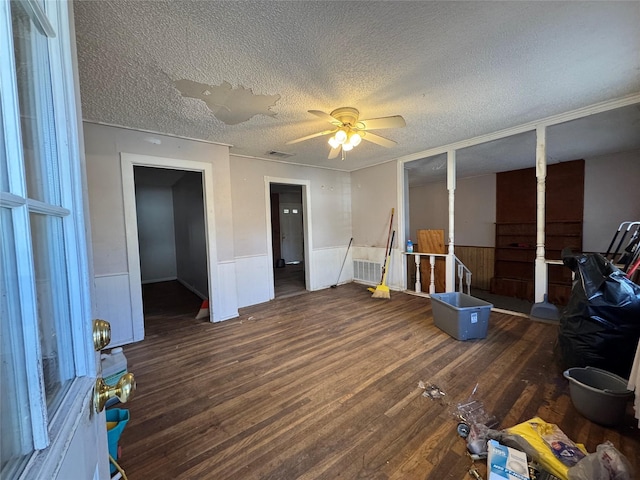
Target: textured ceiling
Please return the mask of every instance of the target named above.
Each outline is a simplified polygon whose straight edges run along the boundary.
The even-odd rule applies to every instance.
[[[350,171],[601,102],[640,92],[640,2],[564,2],[346,1],[124,1],[74,1],[83,119],[228,144],[234,154],[279,159],[269,151],[292,153],[285,161]],[[365,142],[347,154],[346,160],[328,160],[327,136],[287,146],[287,141],[330,128],[328,123],[306,112],[313,109],[328,112],[343,105],[358,108],[363,118],[402,114],[408,126],[374,132],[398,142],[392,149]],[[482,173],[480,167],[496,171],[495,158],[510,154],[509,144],[521,146],[531,141],[531,134],[522,134],[524,144],[512,138],[479,147],[472,174]],[[637,107],[624,130],[640,139]],[[572,146],[565,142],[557,159],[572,159]],[[573,124],[573,129],[609,128],[610,120],[600,125]],[[583,148],[591,136],[582,133],[577,143]],[[573,139],[574,131],[569,127],[564,134]],[[460,153],[457,164],[463,166],[464,152]],[[520,166],[529,166],[530,154]]]

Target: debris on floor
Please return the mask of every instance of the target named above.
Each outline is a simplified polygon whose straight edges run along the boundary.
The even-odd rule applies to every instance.
[[[486,460],[488,480],[631,480],[635,478],[632,466],[623,454],[609,441],[599,445],[595,453],[588,453],[584,445],[575,442],[566,436],[557,425],[545,422],[539,416],[517,425],[500,430],[494,430],[499,422],[495,416],[487,412],[483,403],[477,396],[478,384],[476,384],[466,401],[455,404],[444,399],[446,394],[441,388],[431,383],[420,381],[417,386],[424,391],[422,396],[438,400],[449,409],[458,422],[456,430],[458,436],[466,441],[468,453],[472,463],[467,473],[476,480],[483,480],[474,462]]]
[[[469,471],[470,476],[477,480],[483,480],[482,476],[479,473],[476,468],[470,468]]]
[[[425,384],[423,381],[419,381],[418,387],[425,390],[421,396],[427,397],[433,399],[439,399],[447,395],[437,386],[430,383]]]

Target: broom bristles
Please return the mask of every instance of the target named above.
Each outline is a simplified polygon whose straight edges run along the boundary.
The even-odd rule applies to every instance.
[[[381,285],[383,284],[377,286],[372,296],[372,298],[377,298],[390,299],[390,297],[389,288],[385,285]]]

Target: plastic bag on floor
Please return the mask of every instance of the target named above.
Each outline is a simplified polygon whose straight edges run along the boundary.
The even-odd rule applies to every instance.
[[[587,453],[584,446],[572,442],[557,425],[546,422],[537,416],[527,421],[506,429],[505,432],[512,435],[518,435],[528,442],[535,452],[527,451],[530,456],[550,473],[563,480],[567,480],[569,467],[583,460]]]
[[[599,254],[583,254],[575,255],[568,251],[562,251],[563,263],[575,273],[575,277],[569,302],[561,317],[556,353],[563,369],[590,366],[600,368],[628,379],[640,333],[640,287],[627,278],[624,273]]]
[[[569,480],[633,480],[633,470],[627,459],[608,441],[597,447],[596,452],[588,455],[574,466],[569,469],[568,474]]]

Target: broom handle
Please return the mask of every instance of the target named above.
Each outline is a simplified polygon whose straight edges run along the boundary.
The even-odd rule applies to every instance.
[[[392,248],[395,235],[395,230],[394,230],[391,236],[391,238],[387,256],[385,260],[385,264],[384,268],[383,275],[381,282],[381,285],[386,285],[386,280],[388,263],[390,263],[391,253]]]
[[[385,256],[387,253],[387,249],[388,251],[391,236],[394,213],[395,208],[393,206],[391,213],[391,217],[390,221],[388,234],[387,241],[385,248]],[[386,255],[385,258],[385,262],[383,265],[380,284],[383,282],[386,268]]]

